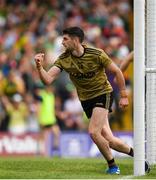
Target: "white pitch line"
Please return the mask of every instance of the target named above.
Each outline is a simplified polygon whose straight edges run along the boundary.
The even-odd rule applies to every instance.
[[[128,176],[124,176],[116,179],[124,180],[127,179],[132,179],[136,176],[130,175]]]

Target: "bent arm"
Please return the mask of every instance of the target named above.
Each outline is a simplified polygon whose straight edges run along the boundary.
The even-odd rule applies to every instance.
[[[127,97],[126,89],[124,77],[120,69],[112,62],[112,63],[107,66],[106,69],[112,73],[116,76],[116,80],[120,91],[120,96],[123,97]]]
[[[44,84],[47,84],[48,85],[52,83],[60,73],[61,71],[61,69],[55,66],[52,67],[48,70],[50,71],[46,71],[43,67],[41,67],[38,69],[39,75]]]

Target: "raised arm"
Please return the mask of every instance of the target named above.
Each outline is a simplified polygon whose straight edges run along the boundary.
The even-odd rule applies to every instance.
[[[116,80],[120,91],[120,99],[119,103],[120,107],[124,107],[128,106],[129,102],[128,104],[128,98],[126,90],[125,81],[122,73],[120,69],[112,62],[111,64],[110,64],[106,67],[108,71],[109,71],[115,75],[116,76]]]
[[[35,57],[36,66],[40,77],[43,82],[43,83],[48,85],[52,83],[60,73],[61,72],[60,68],[59,68],[55,66],[52,67],[48,70],[50,71],[47,71],[43,68],[42,63],[44,58],[44,54],[42,53],[38,53],[40,54],[36,54]]]

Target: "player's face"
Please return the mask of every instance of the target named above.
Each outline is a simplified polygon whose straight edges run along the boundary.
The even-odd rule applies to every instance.
[[[75,42],[74,43],[74,38],[69,36],[70,35],[63,35],[62,45],[66,48],[66,50],[74,51],[72,50],[74,50],[74,46]]]

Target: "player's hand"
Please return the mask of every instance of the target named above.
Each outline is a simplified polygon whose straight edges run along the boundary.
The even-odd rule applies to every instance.
[[[35,61],[37,69],[40,70],[42,67],[43,60],[44,58],[44,54],[43,53],[39,53],[35,55]]]
[[[121,97],[119,103],[119,107],[123,109],[127,107],[129,104],[128,97]]]

